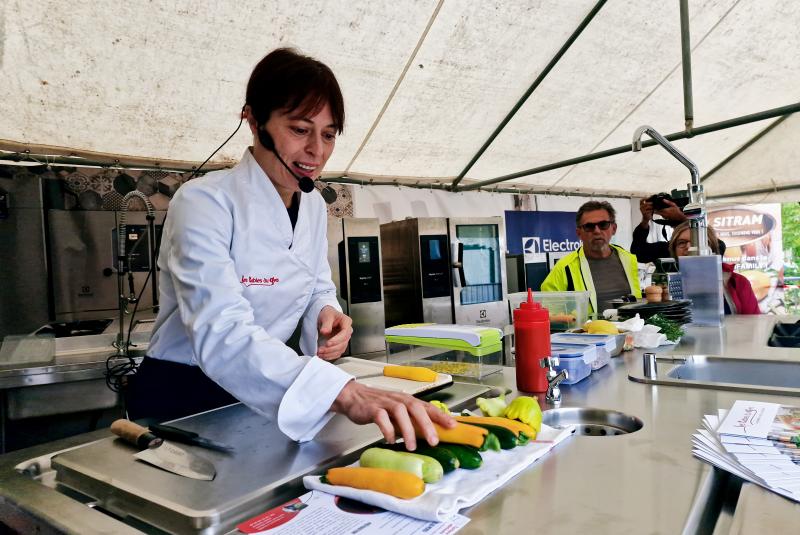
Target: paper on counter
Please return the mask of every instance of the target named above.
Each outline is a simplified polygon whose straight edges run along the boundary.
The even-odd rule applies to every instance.
[[[706,415],[703,420],[704,429],[699,429],[692,439],[693,455],[742,478],[795,501],[800,502],[800,459],[792,445],[783,444],[774,438],[777,433],[786,432],[794,436],[800,433],[797,423],[800,409],[768,403],[737,400],[731,410],[719,410],[717,415]]]
[[[383,535],[387,534],[418,535],[442,535],[455,533],[469,522],[469,518],[462,515],[456,515],[448,522],[435,522],[419,520],[371,506],[353,502],[324,492],[312,491],[300,496],[236,526],[239,532],[247,534],[292,535],[305,535],[312,533],[331,535],[341,535],[357,533],[361,535]]]
[[[556,429],[543,424],[536,441],[510,450],[480,452],[483,459],[483,465],[476,470],[458,469],[446,475],[439,482],[427,485],[424,493],[417,498],[405,500],[377,492],[324,484],[320,480],[320,475],[303,477],[305,488],[323,491],[350,498],[419,519],[433,521],[445,521],[451,518],[462,509],[474,505],[553,449],[557,444],[572,435],[575,426],[570,426],[564,429]]]
[[[753,401],[737,400],[720,425],[717,431],[720,435],[729,435],[759,438],[767,438],[779,409],[780,404]]]

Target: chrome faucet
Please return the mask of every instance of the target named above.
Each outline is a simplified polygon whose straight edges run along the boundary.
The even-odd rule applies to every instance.
[[[134,282],[131,264],[130,252],[126,251],[127,229],[126,217],[130,202],[134,198],[139,198],[145,205],[147,225],[147,234],[150,247],[147,252],[149,265],[153,270],[151,283],[154,293],[154,308],[158,306],[157,298],[156,273],[153,265],[155,252],[155,230],[154,226],[155,212],[153,205],[145,194],[137,190],[133,190],[123,197],[117,228],[117,265],[119,324],[119,329],[116,337],[116,341],[112,344],[117,350],[116,356],[127,356],[129,348],[124,335],[124,322],[125,316],[128,312],[128,305],[136,303],[138,299],[134,290]],[[125,295],[124,280],[126,270],[128,274],[128,289],[129,295]]]
[[[691,180],[687,187],[689,194],[690,202],[682,209],[690,223],[690,228],[692,244],[688,254],[702,256],[711,254],[707,239],[707,219],[704,190],[699,181],[699,171],[697,165],[673,145],[663,136],[648,125],[643,125],[636,129],[632,142],[632,152],[638,152],[642,150],[641,136],[646,133],[682,164],[690,170]]]
[[[559,384],[570,377],[566,369],[557,372],[554,367],[559,365],[559,357],[544,357],[540,361],[540,367],[547,369],[546,378],[547,376],[548,387],[545,396],[545,400],[550,403],[556,405],[561,404],[561,394]]]

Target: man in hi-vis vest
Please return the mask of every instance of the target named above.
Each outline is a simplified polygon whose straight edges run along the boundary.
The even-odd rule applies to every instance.
[[[581,206],[576,215],[576,232],[582,243],[582,247],[559,260],[542,283],[541,291],[590,291],[590,314],[597,312],[598,317],[602,317],[602,311],[611,307],[610,301],[630,294],[641,297],[636,256],[609,242],[617,229],[614,209],[610,203],[603,201],[589,201]]]

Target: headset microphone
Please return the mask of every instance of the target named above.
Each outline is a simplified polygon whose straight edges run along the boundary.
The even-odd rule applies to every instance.
[[[266,130],[264,126],[257,129],[259,140],[264,147],[275,155],[278,160],[294,178],[298,181],[300,189],[305,193],[310,193],[315,189],[314,182],[311,178],[295,174],[279,155],[277,151],[273,140],[270,134]]]
[[[323,187],[318,187],[319,192],[327,204],[333,204],[336,200],[338,196],[337,192],[329,185],[321,181],[317,181]]]

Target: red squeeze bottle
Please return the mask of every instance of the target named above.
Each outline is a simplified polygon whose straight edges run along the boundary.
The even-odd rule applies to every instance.
[[[533,301],[531,289],[528,287],[528,297],[527,302],[520,303],[520,308],[513,310],[516,354],[516,375],[517,389],[521,391],[538,393],[547,391],[548,385],[546,374],[547,370],[541,367],[540,360],[551,355],[549,314],[547,309],[542,307],[539,303]]]

